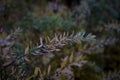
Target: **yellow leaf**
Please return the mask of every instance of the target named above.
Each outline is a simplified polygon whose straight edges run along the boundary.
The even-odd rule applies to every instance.
[[[25,54],[28,54],[29,52],[29,46],[27,46],[25,50]]]
[[[37,76],[41,70],[40,69],[39,67],[35,67],[34,75]]]
[[[68,61],[68,56],[66,56],[63,60],[62,58],[61,68],[64,68],[66,65]]]
[[[73,54],[72,52],[69,58],[69,61],[70,63],[73,62],[74,55]]]
[[[86,59],[86,56],[81,55],[77,57],[75,59],[76,62]]]

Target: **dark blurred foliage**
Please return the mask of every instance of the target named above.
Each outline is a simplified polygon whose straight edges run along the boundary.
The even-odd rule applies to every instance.
[[[120,0],[0,0],[0,80],[120,80],[120,36],[119,38],[120,32]],[[96,39],[95,36],[93,36],[96,35]]]

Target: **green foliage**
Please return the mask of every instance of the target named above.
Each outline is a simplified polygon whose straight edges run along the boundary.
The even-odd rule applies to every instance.
[[[22,21],[24,22],[22,22],[22,26],[23,26],[27,28],[30,28],[41,31],[48,31],[52,32],[54,30],[62,30],[60,29],[64,30],[68,30],[67,31],[71,29],[72,29],[72,26],[73,28],[75,24],[73,19],[70,15],[69,17],[69,13],[68,16],[64,17],[62,17],[58,14],[56,14],[41,16],[40,17],[38,16],[36,17],[30,13],[29,14],[29,15],[25,17]]]

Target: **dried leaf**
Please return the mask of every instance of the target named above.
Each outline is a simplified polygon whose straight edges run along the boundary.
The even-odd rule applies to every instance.
[[[50,38],[51,37],[47,36],[48,41],[50,42]]]
[[[37,76],[41,71],[39,67],[35,67],[34,75]]]
[[[51,70],[51,65],[48,66],[47,75],[49,75]]]
[[[29,46],[27,46],[25,50],[25,54],[29,54]]]
[[[69,58],[69,61],[70,63],[73,62],[74,56],[72,52]]]
[[[68,56],[66,56],[63,60],[62,58],[61,68],[64,68],[66,65],[68,61]]]

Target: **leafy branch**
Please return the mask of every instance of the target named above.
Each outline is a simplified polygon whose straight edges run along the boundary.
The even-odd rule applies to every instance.
[[[75,33],[70,34],[68,33],[63,32],[65,33],[59,35],[55,34],[55,35],[52,39],[49,37],[48,36],[43,39],[41,36],[39,40],[40,44],[41,45],[36,46],[35,48],[31,49],[32,54],[35,55],[41,55],[45,53],[49,53],[57,51],[60,51],[60,48],[68,44],[75,43],[81,43],[83,41],[90,41],[95,40],[95,35],[92,35],[91,33],[87,35],[86,34],[86,33],[82,31],[75,34]]]

